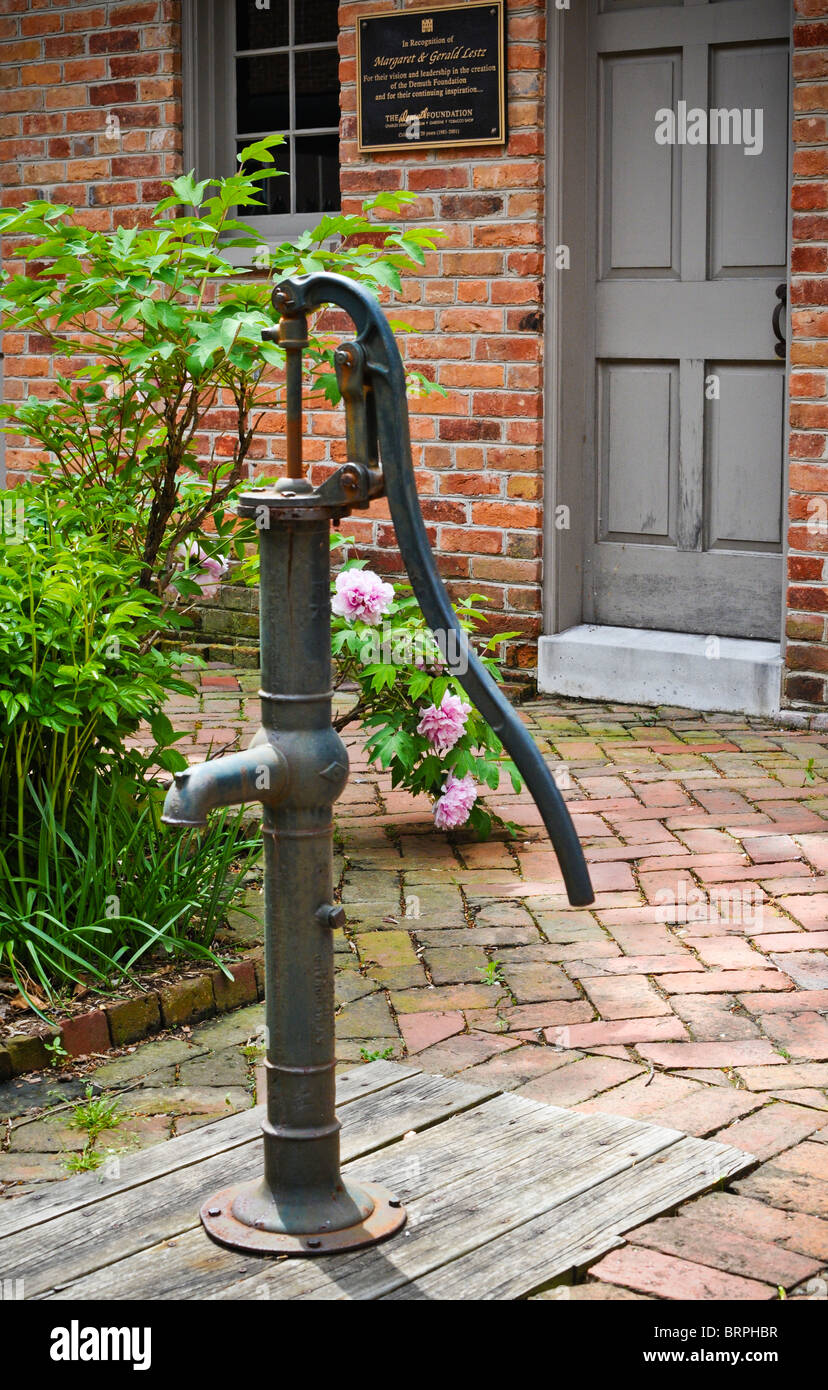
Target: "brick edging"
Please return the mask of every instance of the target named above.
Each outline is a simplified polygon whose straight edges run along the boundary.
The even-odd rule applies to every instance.
[[[33,1034],[19,1034],[0,1041],[0,1083],[29,1071],[47,1069],[52,1064],[45,1043],[57,1037],[68,1054],[73,1058],[109,1051],[140,1040],[158,1030],[201,1020],[262,999],[264,995],[264,952],[260,949],[248,954],[230,967],[234,976],[230,982],[220,969],[214,968],[130,998],[116,1000]]]

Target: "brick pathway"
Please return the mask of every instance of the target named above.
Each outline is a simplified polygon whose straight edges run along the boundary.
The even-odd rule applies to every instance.
[[[828,732],[777,726],[755,718],[540,700],[521,710],[563,786],[590,862],[597,902],[589,911],[569,908],[555,858],[530,799],[505,789],[489,800],[524,829],[515,842],[450,843],[432,830],[429,806],[390,789],[389,780],[367,765],[357,740],[350,740],[351,778],[338,810],[338,870],[349,923],[337,943],[339,1056],[344,1064],[376,1053],[414,1057],[427,1070],[489,1080],[557,1105],[636,1116],[743,1147],[761,1161],[750,1175],[632,1233],[624,1247],[596,1262],[580,1284],[544,1297],[746,1299],[828,1295]],[[260,1006],[139,1047],[94,1073],[103,1085],[133,1085],[123,1098],[130,1144],[154,1142],[252,1101],[253,1037],[261,1017]],[[190,701],[175,701],[175,718],[192,730],[192,757],[230,743],[258,721],[255,673],[215,671],[204,677],[196,714]],[[62,1113],[15,1130],[0,1163],[0,1179],[30,1182],[58,1175],[59,1151],[72,1131],[56,1133]]]

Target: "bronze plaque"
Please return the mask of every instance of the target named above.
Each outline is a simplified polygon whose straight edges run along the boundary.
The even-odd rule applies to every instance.
[[[444,9],[422,9],[360,16],[357,21],[358,141],[359,150],[403,150],[407,148],[505,143],[506,137],[504,34],[504,0],[488,0]]]

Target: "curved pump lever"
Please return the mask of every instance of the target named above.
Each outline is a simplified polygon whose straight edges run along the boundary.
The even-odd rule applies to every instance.
[[[378,443],[384,484],[401,555],[413,589],[429,627],[446,636],[446,663],[501,741],[520,772],[541,813],[561,867],[570,903],[576,906],[590,905],[594,896],[583,852],[565,803],[530,734],[470,647],[436,569],[419,503],[412,460],[407,408],[405,371],[394,336],[376,299],[345,277],[322,273],[284,280],[273,292],[273,303],[288,331],[265,332],[286,344],[292,336],[305,337],[289,324],[326,305],[335,305],[346,311],[358,329],[357,345],[364,378],[364,416],[360,416],[357,403],[346,398],[346,409],[350,418],[349,443],[353,449],[357,439]],[[349,460],[371,466],[376,460],[366,457]],[[448,643],[448,633],[454,633],[453,644]]]

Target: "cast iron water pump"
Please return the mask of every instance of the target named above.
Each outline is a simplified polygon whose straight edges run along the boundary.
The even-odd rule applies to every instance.
[[[340,1171],[335,1095],[333,929],[344,924],[344,910],[332,901],[332,806],[348,780],[347,752],[332,724],[329,525],[381,495],[387,496],[403,562],[428,625],[444,639],[447,663],[507,749],[536,801],[559,858],[570,903],[584,906],[594,899],[582,849],[560,794],[530,735],[468,645],[435,567],[419,505],[411,456],[404,368],[392,333],[375,299],[344,277],[319,274],[282,281],[272,295],[280,323],[263,335],[284,347],[286,358],[287,475],[269,490],[253,490],[241,496],[238,514],[256,519],[260,540],[261,727],[247,750],[179,772],[165,800],[164,821],[175,826],[203,825],[212,808],[256,800],[264,804],[267,1118],[264,1123],[264,1176],[218,1192],[200,1209],[203,1226],[218,1243],[252,1253],[313,1255],[370,1244],[395,1233],[406,1221],[403,1205],[380,1186],[352,1181]],[[331,303],[348,312],[358,335],[335,350],[335,366],[346,414],[347,461],[316,490],[302,474],[302,351],[308,344],[308,314]]]

